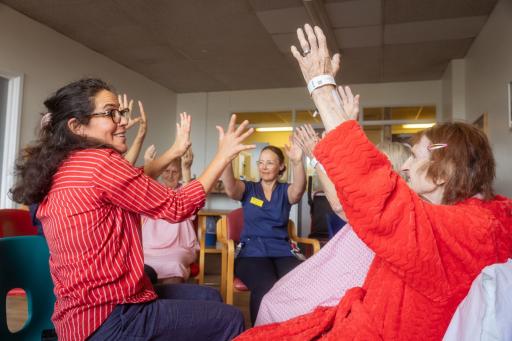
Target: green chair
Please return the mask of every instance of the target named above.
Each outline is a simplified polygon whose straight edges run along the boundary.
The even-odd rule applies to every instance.
[[[0,237],[0,340],[6,341],[13,340],[41,340],[43,331],[53,330],[54,326],[51,321],[51,315],[53,314],[55,298],[53,291],[53,284],[50,276],[49,265],[49,250],[45,239],[40,236]],[[7,327],[6,312],[6,295],[13,288],[23,288],[26,292],[28,311],[28,318],[22,329],[12,334]]]

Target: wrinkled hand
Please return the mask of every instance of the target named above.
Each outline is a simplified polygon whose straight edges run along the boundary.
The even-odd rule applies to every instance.
[[[146,150],[144,154],[144,163],[146,164],[154,160],[156,156],[156,149],[154,145],[150,145]]]
[[[301,149],[296,140],[295,134],[293,134],[289,139],[289,145],[285,144],[284,146],[285,152],[287,156],[292,163],[297,163],[302,161],[303,153],[302,149]]]
[[[294,137],[296,142],[300,147],[303,151],[306,156],[313,159],[313,151],[316,145],[320,140],[317,134],[314,130],[311,125],[307,124],[300,127],[296,128],[295,136]]]
[[[335,77],[340,68],[340,55],[336,54],[331,58],[328,50],[326,38],[323,32],[319,27],[315,26],[314,29],[308,24],[304,24],[304,30],[301,28],[297,29],[297,36],[303,52],[304,54],[300,53],[298,49],[294,46],[291,46],[291,52],[298,62],[304,78],[307,84],[314,76],[324,75],[330,75]]]
[[[193,162],[194,156],[193,152],[191,147],[190,146],[181,158],[182,160],[182,167],[185,168],[191,168]]]
[[[176,128],[177,128],[175,141],[173,147],[176,151],[180,157],[184,154],[191,145],[190,135],[191,125],[191,116],[184,112],[180,114],[180,123],[176,123]]]
[[[249,122],[246,120],[236,128],[236,115],[232,114],[228,127],[226,131],[220,126],[215,126],[219,133],[219,143],[217,153],[218,156],[229,162],[233,160],[241,151],[257,148],[255,145],[244,145],[242,142],[255,131],[253,128],[246,130]]]
[[[338,86],[337,90],[341,98],[343,110],[350,120],[357,120],[359,112],[359,100],[360,96],[358,95],[354,96],[349,86]]]

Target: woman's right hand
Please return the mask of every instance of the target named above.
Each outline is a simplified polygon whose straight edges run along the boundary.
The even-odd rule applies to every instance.
[[[185,112],[181,112],[180,115],[180,123],[176,123],[176,128],[177,128],[175,141],[172,147],[176,153],[180,158],[184,154],[191,145],[190,135],[191,127],[191,116]]]
[[[255,131],[253,128],[246,130],[249,122],[246,120],[236,128],[236,116],[234,113],[231,117],[228,127],[225,132],[222,126],[215,126],[219,133],[219,143],[217,151],[217,156],[224,160],[227,163],[231,162],[240,152],[256,148],[256,145],[244,145],[242,142]]]

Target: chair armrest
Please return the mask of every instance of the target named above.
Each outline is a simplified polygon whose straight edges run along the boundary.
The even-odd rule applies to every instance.
[[[292,240],[293,240],[298,243],[306,244],[310,244],[313,248],[313,254],[317,253],[320,249],[320,244],[318,240],[317,239],[309,238],[305,238],[296,236],[292,236]]]

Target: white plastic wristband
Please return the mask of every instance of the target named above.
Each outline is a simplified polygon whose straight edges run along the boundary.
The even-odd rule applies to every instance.
[[[336,86],[336,83],[334,79],[331,75],[320,75],[311,79],[308,83],[307,87],[310,94],[311,95],[314,90],[320,87],[327,85],[332,85]]]
[[[309,165],[314,169],[318,168],[325,173],[325,170],[321,163],[315,158],[314,157],[310,159],[309,160]]]

